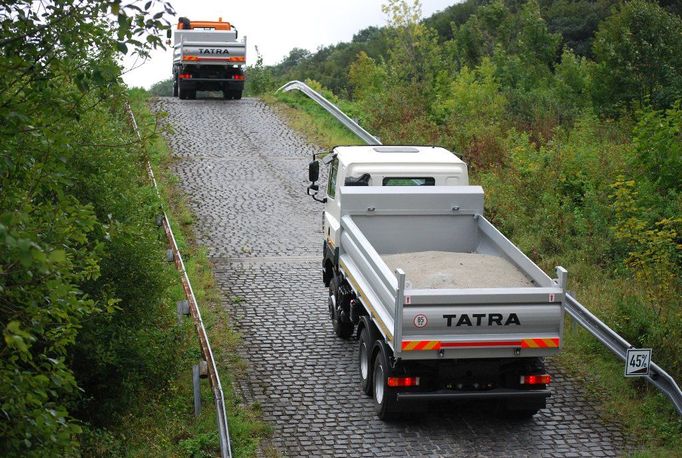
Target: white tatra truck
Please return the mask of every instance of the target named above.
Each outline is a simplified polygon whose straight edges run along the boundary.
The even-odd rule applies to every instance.
[[[542,359],[559,351],[561,345],[566,271],[558,266],[556,280],[551,279],[485,218],[482,187],[469,185],[466,165],[451,152],[437,147],[387,146],[338,146],[322,160],[328,167],[326,197],[318,198],[320,162],[314,159],[309,166],[309,195],[324,204],[322,277],[329,290],[328,308],[334,331],[339,338],[357,337],[362,391],[373,398],[378,418],[389,419],[412,403],[449,400],[497,400],[513,415],[530,416],[546,406],[550,379]]]
[[[172,67],[173,83],[173,95],[183,99],[195,99],[197,91],[222,91],[224,99],[241,99],[245,81],[246,49],[246,39],[238,40],[238,30],[228,22],[223,22],[221,17],[218,21],[192,21],[182,16],[173,35],[173,63]],[[171,32],[169,29],[168,36],[170,45]]]

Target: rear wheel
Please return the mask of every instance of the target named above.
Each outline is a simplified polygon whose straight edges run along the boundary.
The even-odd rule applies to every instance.
[[[188,98],[193,100],[194,99],[196,98],[196,89],[193,89],[188,91]]]
[[[339,305],[338,298],[339,298],[338,289],[338,279],[334,276],[329,285],[329,293],[328,304],[330,316],[335,334],[339,337],[345,339],[351,336],[354,327],[353,324],[343,319]]]
[[[242,91],[238,90],[234,91],[232,91],[232,95],[233,99],[238,100],[240,100],[242,97]]]
[[[395,389],[388,386],[388,378],[391,374],[391,370],[388,359],[389,350],[383,341],[378,341],[375,347],[377,351],[374,361],[372,378],[372,382],[375,412],[379,419],[384,420],[391,420],[396,418],[398,414],[397,399]]]
[[[173,95],[174,97],[178,97],[178,79],[176,76],[173,83]]]
[[[223,97],[225,100],[229,100],[233,99],[232,91],[225,89],[223,89]]]
[[[373,370],[371,358],[371,351],[373,342],[371,339],[370,334],[366,326],[364,326],[360,334],[358,348],[359,366],[359,370],[361,378],[361,389],[366,395],[371,396],[372,394],[372,372]]]

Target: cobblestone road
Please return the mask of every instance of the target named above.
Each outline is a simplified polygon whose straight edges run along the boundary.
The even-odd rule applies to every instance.
[[[169,112],[169,120],[175,131],[168,139],[177,160],[174,167],[198,221],[196,226],[199,242],[206,246],[216,268],[216,276],[235,327],[243,334],[242,356],[248,363],[247,375],[235,385],[245,402],[260,402],[265,418],[274,428],[272,444],[283,456],[614,456],[627,453],[624,436],[617,426],[603,424],[592,407],[584,401],[575,383],[550,367],[555,376],[548,408],[528,421],[514,421],[497,417],[493,409],[471,405],[442,405],[393,424],[380,422],[373,414],[371,400],[360,393],[355,342],[335,339],[326,314],[326,293],[319,274],[322,239],[320,227],[322,206],[305,195],[307,162],[316,150],[290,129],[265,104],[253,98],[236,101],[210,100],[182,101],[164,97],[155,108]]]

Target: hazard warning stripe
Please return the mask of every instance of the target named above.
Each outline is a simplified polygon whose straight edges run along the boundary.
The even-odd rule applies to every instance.
[[[510,341],[476,341],[454,342],[426,341],[402,341],[402,351],[418,351],[439,350],[443,348],[461,348],[484,347],[510,347],[533,348],[558,348],[560,343],[559,338],[541,338],[537,339],[526,339]]]
[[[402,341],[402,351],[427,350],[439,350],[441,347],[441,342],[437,341]]]
[[[538,338],[536,339],[523,339],[521,343],[521,348],[558,348],[560,343],[560,338]]]

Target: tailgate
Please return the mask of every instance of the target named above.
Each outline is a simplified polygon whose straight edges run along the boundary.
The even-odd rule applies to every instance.
[[[194,62],[211,65],[212,64],[233,64],[238,65],[245,64],[246,45],[242,42],[231,42],[227,43],[221,42],[190,42],[186,41],[176,47],[175,52],[177,58],[181,58],[184,63],[190,63]]]
[[[405,290],[400,348],[401,357],[405,359],[474,358],[512,357],[516,356],[529,357],[547,356],[558,351],[560,347],[563,316],[563,290],[558,287],[552,287],[438,290]]]

